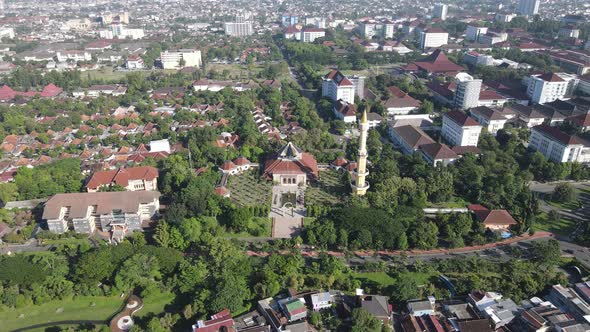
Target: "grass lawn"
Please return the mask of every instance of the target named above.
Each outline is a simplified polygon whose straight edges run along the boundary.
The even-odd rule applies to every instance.
[[[319,180],[307,187],[305,194],[306,205],[336,205],[342,202],[342,199],[344,195],[350,192],[350,188],[348,183],[344,183],[343,179],[343,174],[335,170],[330,169],[328,170],[323,170],[319,172]]]
[[[581,207],[581,203],[577,200],[575,201],[564,203],[547,200],[546,202],[550,205],[557,208],[558,209],[571,210],[575,210],[580,208]]]
[[[48,323],[67,320],[103,320],[106,322],[115,314],[119,311],[123,304],[124,299],[117,296],[108,297],[102,296],[91,296],[87,297],[79,297],[62,301],[51,301],[41,305],[33,305],[17,309],[7,309],[4,311],[0,311],[0,331],[9,331],[37,324]],[[170,293],[164,293],[149,299],[138,313],[137,316],[144,316],[150,313],[159,313],[163,312],[166,305],[172,302],[174,296]],[[61,308],[63,309],[61,313],[56,312]],[[44,328],[37,330],[44,331]],[[23,314],[23,318],[18,317]]]
[[[254,79],[259,79],[258,75],[264,68],[264,64],[251,64],[251,65],[235,63],[236,64],[226,64],[210,63],[206,65],[206,71],[209,72],[213,71],[219,74],[223,74],[225,70],[227,79],[243,80]],[[277,78],[280,81],[284,79],[290,79],[290,76],[288,72],[285,72],[280,74]]]
[[[390,286],[396,283],[398,279],[392,277],[385,272],[361,272],[357,273],[353,273],[353,277],[361,281],[361,285],[370,284],[374,284],[378,285],[383,288]],[[414,272],[407,272],[399,275],[399,278],[402,279],[410,278],[416,280],[418,285],[423,285],[428,284],[430,279],[433,277],[437,277],[437,274],[430,273]]]
[[[272,182],[259,177],[256,171],[252,170],[238,175],[229,176],[227,187],[231,193],[231,198],[232,202],[240,206],[270,205],[270,203],[272,192]]]
[[[537,218],[534,223],[533,228],[538,231],[546,231],[551,232],[562,235],[569,235],[575,230],[576,224],[575,222],[569,219],[565,218],[561,218],[558,222],[554,222],[550,220],[548,214],[543,212]]]

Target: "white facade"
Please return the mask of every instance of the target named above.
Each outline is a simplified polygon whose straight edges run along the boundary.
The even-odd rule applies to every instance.
[[[456,122],[445,114],[443,117],[442,135],[445,140],[452,146],[477,146],[482,127],[481,125],[462,125]]]
[[[457,85],[454,98],[454,102],[455,106],[461,109],[466,109],[479,106],[478,105],[481,90],[482,80],[480,79],[475,79],[468,74],[464,73],[459,73],[456,77],[456,83]]]
[[[308,43],[312,43],[313,42],[318,38],[326,37],[325,36],[325,31],[321,29],[303,29],[301,32],[301,41]]]
[[[324,77],[322,83],[322,97],[328,97],[334,101],[342,100],[350,104],[354,104],[355,93],[356,89],[353,83],[345,77],[338,71],[332,78]]]
[[[427,32],[421,32],[421,39],[420,41],[421,49],[436,48],[448,44],[448,32],[431,32],[425,31]]]
[[[77,61],[75,62],[82,61],[88,61],[92,60],[91,54],[89,52],[81,51],[67,51],[63,52],[57,52],[56,55],[58,62],[64,62],[68,60]]]
[[[495,21],[505,23],[511,22],[516,16],[515,14],[511,14],[497,13],[495,16]]]
[[[433,10],[433,17],[435,18],[439,18],[444,21],[445,19],[446,21],[448,10],[448,5],[440,3],[436,3]]]
[[[5,38],[14,39],[15,37],[15,33],[13,28],[6,27],[2,27],[1,29],[0,27],[0,38]]]
[[[576,75],[562,74],[547,74],[543,75],[537,75],[531,76],[528,80],[527,94],[531,99],[532,102],[542,104],[554,101],[558,99],[563,99],[568,94],[572,92],[578,81]]]
[[[476,41],[478,40],[480,35],[483,35],[487,33],[488,29],[487,27],[479,26],[468,25],[466,31],[466,39],[472,41]]]
[[[249,36],[253,34],[253,27],[251,22],[245,21],[247,22],[225,22],[224,25],[224,30],[227,36],[238,37]]]
[[[383,30],[383,34],[384,38],[394,39],[395,29],[395,25],[392,23],[385,23],[384,26]]]
[[[531,131],[531,135],[529,143],[529,147],[543,154],[546,158],[555,162],[577,162],[586,163],[590,161],[590,149],[586,148],[579,141],[570,139],[569,142],[563,141],[563,137],[558,138],[554,136],[563,135],[566,137],[571,138],[567,134],[559,132],[558,128],[550,128],[544,125],[533,127]]]
[[[508,37],[507,33],[502,32],[498,33],[494,32],[488,32],[479,36],[478,41],[482,44],[488,45],[492,45],[506,41]]]
[[[519,14],[527,16],[533,16],[538,14],[540,5],[540,0],[520,0],[518,4],[517,11]]]
[[[165,51],[160,54],[160,59],[163,69],[178,69],[186,67],[193,67],[200,68],[202,65],[201,54],[201,50],[187,49],[182,49],[175,51]]]

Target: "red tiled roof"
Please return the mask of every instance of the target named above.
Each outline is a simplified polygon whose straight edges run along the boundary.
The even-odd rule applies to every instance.
[[[339,71],[334,69],[335,70],[330,71],[325,77],[326,79],[330,79],[334,81],[338,86],[351,86],[353,85],[351,81],[344,75]]]
[[[232,170],[237,168],[237,166],[231,161],[225,161],[221,166],[220,168],[223,170],[227,171]]]
[[[236,165],[239,166],[249,165],[251,162],[246,158],[242,156],[237,158],[232,162]]]
[[[429,144],[425,144],[421,145],[419,149],[433,160],[448,159],[457,159],[459,156],[445,144],[437,143],[433,143]]]
[[[501,100],[506,99],[505,97],[492,90],[482,90],[481,92],[480,90],[479,100]]]
[[[356,112],[357,112],[355,105],[344,102],[342,100],[338,100],[334,106],[336,110],[344,116],[346,117],[349,116],[356,116]]]
[[[451,120],[456,123],[462,127],[471,126],[478,126],[480,125],[477,121],[461,111],[454,110],[444,114],[444,116],[443,117]]]
[[[538,77],[541,79],[547,82],[564,82],[564,80],[560,77],[557,75],[553,73],[547,73],[540,76]]]
[[[575,116],[574,116],[567,118],[568,121],[577,125],[581,127],[589,127],[590,125],[590,113],[584,113],[586,114],[582,114]]]
[[[314,179],[318,177],[318,169],[317,162],[314,156],[308,153],[301,152],[298,156],[290,159],[288,158],[281,158],[277,155],[265,162],[265,166],[264,173],[266,177],[272,178],[272,174],[308,174]],[[285,147],[280,150],[280,152],[284,151]]]
[[[474,212],[480,221],[486,226],[491,225],[513,225],[517,224],[516,220],[505,210],[476,210]]]
[[[345,166],[348,162],[344,157],[337,157],[332,163],[332,165],[337,167],[341,167]]]
[[[94,173],[88,182],[86,187],[90,189],[98,189],[99,187],[112,184],[116,184],[124,187],[128,186],[130,180],[143,180],[150,181],[158,177],[158,171],[156,168],[147,166],[139,166],[141,167],[120,168],[122,169],[114,170],[102,171]]]
[[[423,60],[414,62],[417,67],[428,72],[433,73],[461,72],[464,68],[450,61],[441,49],[437,49],[429,56]]]
[[[569,135],[554,127],[549,126],[544,124],[531,128],[553,138],[559,142],[565,145],[583,144],[577,137]]]

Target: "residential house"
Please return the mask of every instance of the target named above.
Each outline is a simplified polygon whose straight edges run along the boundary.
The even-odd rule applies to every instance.
[[[374,295],[362,295],[358,297],[360,303],[360,307],[368,312],[378,319],[382,321],[384,325],[388,326],[390,323],[392,310],[392,306],[388,303],[388,299],[386,296]]]
[[[289,298],[284,300],[278,301],[280,307],[282,312],[284,313],[290,323],[291,322],[296,321],[307,317],[307,309],[303,300],[304,299]]]
[[[330,293],[331,292],[321,292],[319,293],[313,294],[310,296],[311,302],[311,306],[314,311],[318,311],[323,309],[330,308],[332,305],[332,297]]]

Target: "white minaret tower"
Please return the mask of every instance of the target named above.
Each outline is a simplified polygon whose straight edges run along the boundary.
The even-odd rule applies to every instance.
[[[366,182],[366,177],[369,173],[366,167],[368,154],[366,147],[368,133],[369,127],[369,123],[367,117],[367,110],[365,109],[362,116],[359,126],[360,133],[359,144],[357,167],[355,173],[355,179],[352,184],[352,190],[353,194],[360,196],[365,195],[370,185]]]

